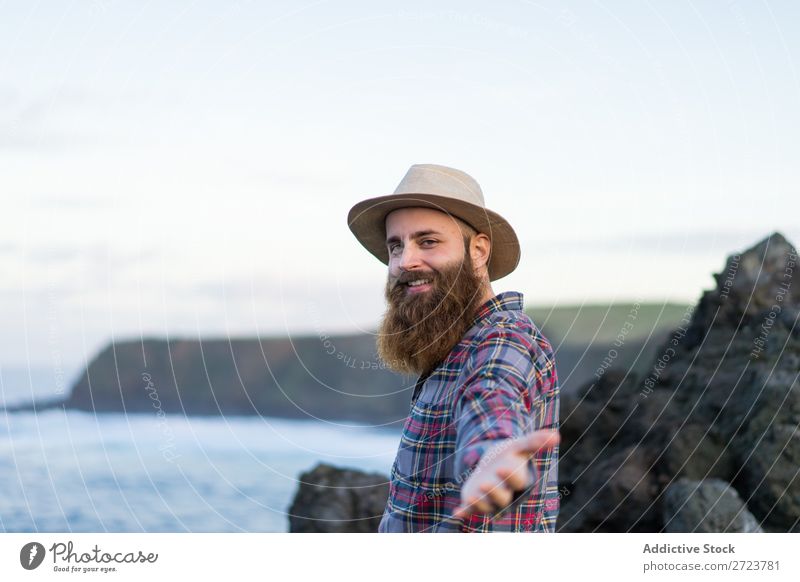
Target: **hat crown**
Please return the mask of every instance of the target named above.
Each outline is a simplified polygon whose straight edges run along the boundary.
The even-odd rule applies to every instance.
[[[505,218],[486,207],[482,190],[476,181],[466,173],[450,167],[432,164],[414,164],[407,172],[393,194],[369,198],[354,205],[348,214],[348,226],[361,244],[384,264],[389,264],[390,259],[386,243],[385,221],[388,214],[396,210],[413,207],[429,208],[447,213],[462,220],[479,232],[489,236],[492,249],[488,264],[489,279],[493,281],[510,273],[516,268],[520,258],[520,247],[516,233]]]
[[[464,201],[485,208],[484,194],[476,180],[464,172],[450,167],[432,164],[416,164],[412,165],[396,189],[393,195],[414,194],[428,194],[442,196]]]

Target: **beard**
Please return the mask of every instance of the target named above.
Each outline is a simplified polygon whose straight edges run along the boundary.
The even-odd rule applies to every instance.
[[[393,371],[405,374],[428,374],[443,361],[473,324],[484,291],[484,282],[475,272],[470,255],[466,252],[461,260],[440,270],[404,272],[400,277],[387,281],[385,292],[387,308],[378,330],[377,345],[378,355],[385,365]],[[426,292],[409,293],[407,282],[427,278],[431,283],[431,288]]]

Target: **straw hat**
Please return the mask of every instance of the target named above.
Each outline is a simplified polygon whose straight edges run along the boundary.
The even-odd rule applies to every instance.
[[[372,254],[385,264],[388,264],[389,256],[386,244],[385,219],[389,213],[400,208],[413,207],[433,208],[459,218],[490,238],[492,244],[488,268],[489,278],[493,281],[513,272],[519,262],[520,250],[518,239],[512,227],[502,216],[486,208],[482,191],[478,183],[469,175],[459,170],[445,166],[429,164],[416,164],[410,168],[393,194],[367,199],[353,206],[348,215],[348,225],[359,242]]]

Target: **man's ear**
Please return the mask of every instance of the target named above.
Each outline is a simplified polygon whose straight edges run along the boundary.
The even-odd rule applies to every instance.
[[[477,233],[472,239],[470,245],[470,254],[476,270],[487,266],[491,250],[491,242],[488,236],[483,233]]]

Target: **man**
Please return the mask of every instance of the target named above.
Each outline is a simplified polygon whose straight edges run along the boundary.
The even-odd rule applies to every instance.
[[[479,183],[463,172],[442,165],[413,165],[392,195],[368,199],[353,206],[348,217],[349,227],[362,245],[390,268],[386,288],[387,310],[378,332],[377,347],[381,359],[394,371],[419,375],[391,475],[390,494],[379,528],[379,532],[554,531],[559,504],[557,482],[559,387],[551,345],[524,312],[520,292],[495,294],[490,283],[515,270],[521,256],[517,236],[505,218],[486,208]]]

